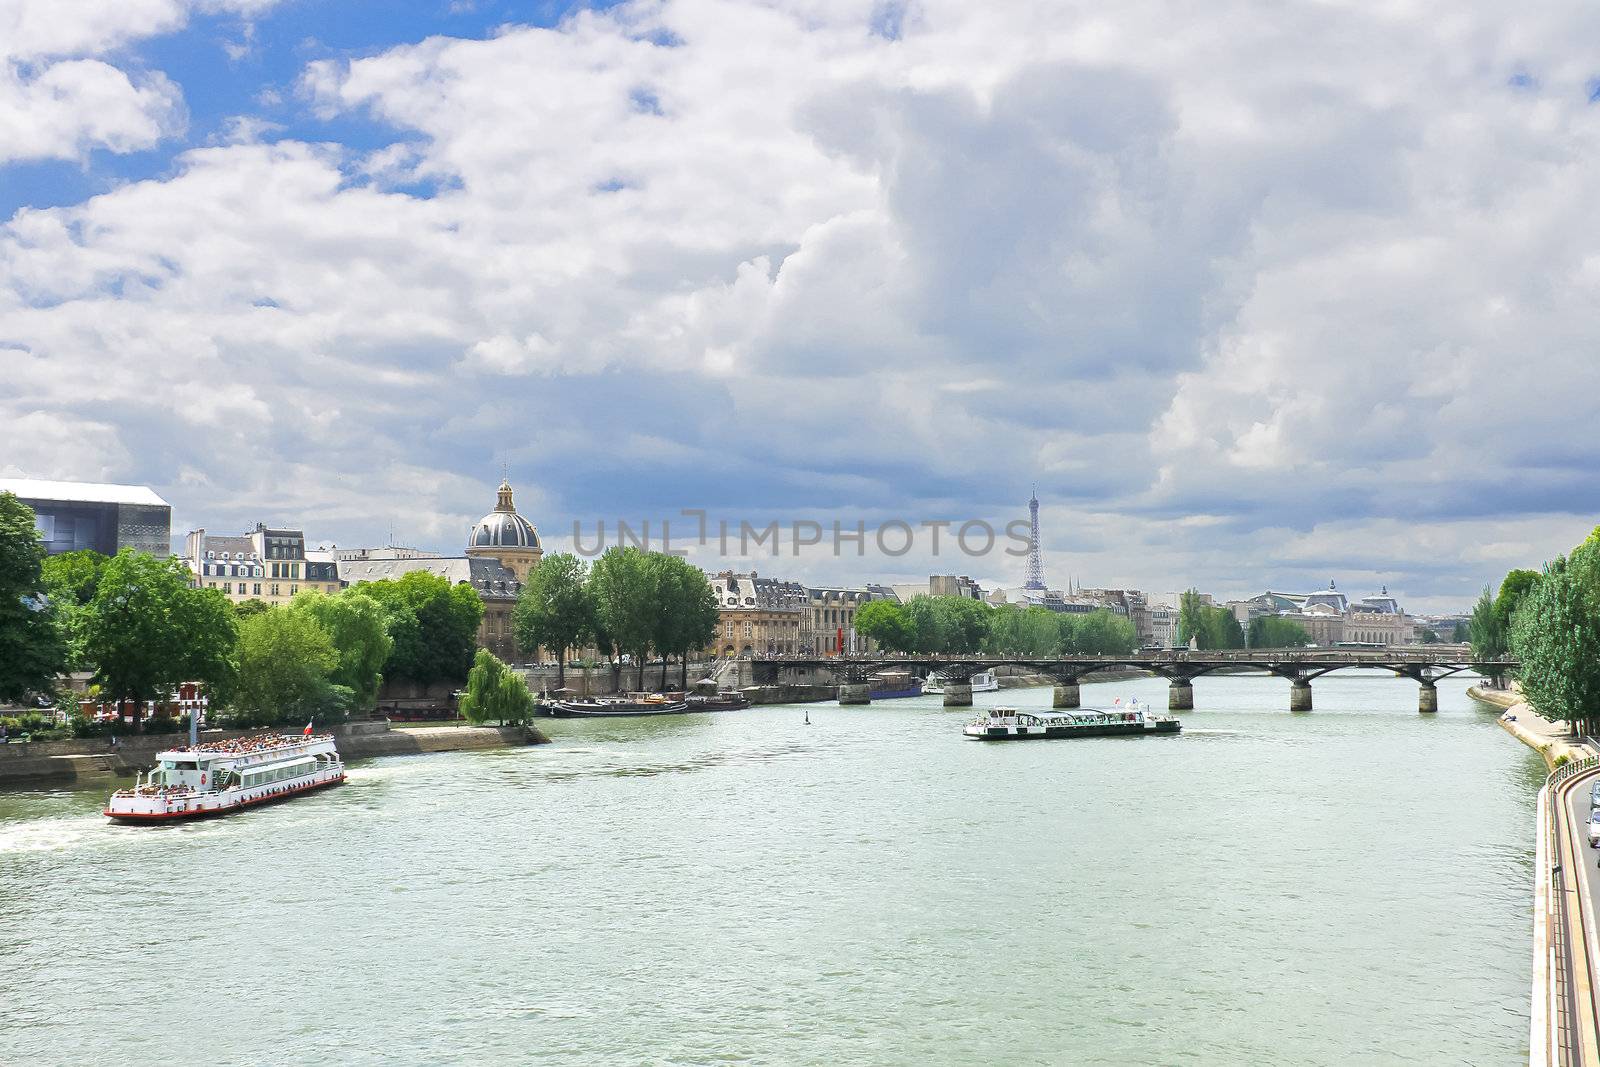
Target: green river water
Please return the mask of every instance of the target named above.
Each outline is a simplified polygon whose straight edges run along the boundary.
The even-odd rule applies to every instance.
[[[1263,678],[1200,678],[1182,736],[984,744],[960,737],[965,714],[928,697],[858,708],[812,705],[676,718],[544,723],[555,744],[525,749],[391,758],[355,763],[347,787],[234,817],[175,827],[121,828],[99,816],[106,787],[0,793],[0,1064],[1209,1064],[1526,1063],[1534,801],[1544,768],[1452,680],[1440,684],[1440,714],[1416,714],[1416,684],[1389,676],[1339,673],[1316,681],[1314,713],[1287,713],[1287,682]],[[1086,705],[1134,695],[1164,705],[1165,683],[1143,680],[1083,686]],[[978,695],[978,703],[1048,704],[1048,688]]]

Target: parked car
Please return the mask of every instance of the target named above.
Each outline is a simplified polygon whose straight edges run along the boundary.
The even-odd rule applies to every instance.
[[[1591,810],[1600,806],[1600,779],[1597,779],[1591,789]]]
[[[1591,809],[1591,814],[1588,826],[1588,839],[1591,847],[1600,847],[1600,808]]]

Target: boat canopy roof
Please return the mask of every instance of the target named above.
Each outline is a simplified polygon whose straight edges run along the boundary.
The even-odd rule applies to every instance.
[[[294,767],[315,765],[318,761],[313,757],[302,758],[275,762],[267,762],[240,769],[240,774],[248,774]]]

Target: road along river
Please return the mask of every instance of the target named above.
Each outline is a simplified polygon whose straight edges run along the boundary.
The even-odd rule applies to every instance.
[[[943,710],[935,696],[856,708],[816,705],[653,720],[549,722],[553,745],[358,762],[345,788],[222,820],[165,828],[118,828],[99,817],[104,790],[0,793],[0,1063],[443,1063],[1342,1064],[1526,1062],[1534,805],[1544,766],[1453,679],[1441,683],[1438,715],[1416,713],[1416,684],[1386,675],[1336,674],[1317,680],[1314,713],[1287,713],[1287,682],[1269,678],[1203,677],[1181,736],[991,744],[962,740],[966,710]],[[1083,686],[1085,705],[1134,695],[1163,707],[1167,685],[1155,679]],[[978,704],[1048,705],[1049,688],[979,695]]]

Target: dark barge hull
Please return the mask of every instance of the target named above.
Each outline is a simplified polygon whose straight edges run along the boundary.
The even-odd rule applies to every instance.
[[[1083,737],[1175,734],[1181,730],[1181,722],[1174,720],[1158,723],[1153,730],[1137,723],[1114,723],[1092,726],[1073,726],[1021,728],[991,727],[981,734],[967,734],[967,738],[988,741],[1075,738]]]
[[[619,705],[608,707],[578,705],[565,702],[554,702],[539,705],[537,711],[540,715],[557,718],[599,718],[638,717],[683,714],[695,711],[686,702],[677,702],[658,704]]]

